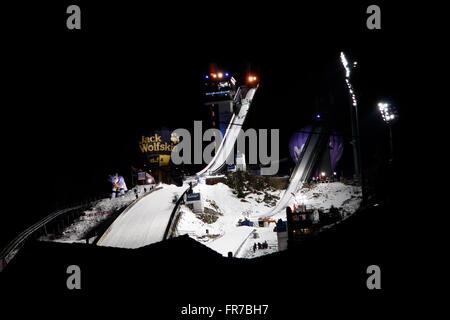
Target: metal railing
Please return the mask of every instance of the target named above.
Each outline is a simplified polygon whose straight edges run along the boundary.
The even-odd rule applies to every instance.
[[[74,211],[83,209],[88,207],[91,205],[88,203],[78,205],[56,211],[45,217],[22,232],[0,251],[0,272],[2,272],[6,266],[14,257],[20,249],[31,236],[35,235],[38,231],[46,228],[46,225],[67,214]]]
[[[178,222],[176,221],[178,220],[174,218],[179,211],[180,206],[183,200],[185,195],[189,189],[190,188],[187,188],[180,197],[177,201],[175,206],[172,211],[170,218],[163,237],[163,240],[169,239],[175,228],[176,227],[174,223]]]

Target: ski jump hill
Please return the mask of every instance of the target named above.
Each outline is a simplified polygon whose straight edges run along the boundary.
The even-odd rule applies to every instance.
[[[96,244],[100,246],[108,246],[126,248],[137,248],[161,241],[168,237],[167,231],[171,222],[173,217],[172,213],[178,209],[179,202],[175,204],[172,201],[175,195],[179,199],[187,189],[187,184],[182,187],[178,187],[171,185],[163,185],[162,187],[147,195],[132,204],[116,219],[102,236]],[[246,90],[245,95],[241,100],[240,96],[243,90],[239,87],[234,99],[240,99],[241,105],[238,113],[233,115],[216,154],[212,160],[204,169],[197,173],[197,176],[208,174],[216,174],[222,170],[226,164],[226,160],[234,150],[234,146],[239,135],[242,126],[246,118],[257,87]]]
[[[284,210],[290,203],[295,194],[311,176],[312,172],[317,161],[329,138],[325,132],[325,128],[320,125],[313,127],[312,131],[302,149],[296,166],[290,177],[288,187],[279,201],[276,206],[267,213],[257,217],[270,217],[275,215]]]
[[[180,198],[187,189],[187,186],[179,187],[172,185],[163,185],[133,203],[121,214],[116,219],[102,236],[96,244],[100,246],[107,246],[125,248],[138,248],[164,240],[167,236],[167,230],[173,216],[172,214],[177,208],[178,203],[173,202],[174,197]]]
[[[179,187],[171,185],[165,185],[160,189],[152,192],[134,203],[121,214],[99,240],[97,244],[101,246],[109,246],[125,248],[137,248],[164,240],[167,236],[167,231],[172,220],[174,211],[176,211],[179,204],[172,201],[175,196],[179,198],[187,190],[187,186]],[[257,217],[271,217],[283,211],[290,203],[296,191],[310,178],[316,162],[327,141],[327,136],[322,125],[316,125],[302,149],[298,162],[290,178],[289,185],[276,206],[266,213]],[[202,170],[197,173],[195,177],[214,175],[220,172],[226,164],[226,160],[234,151],[234,147],[243,124],[248,114],[250,106],[257,88],[249,88],[241,100],[241,107],[238,113],[233,115],[216,154],[210,163]]]
[[[270,217],[277,214],[288,206],[292,199],[294,193],[310,178],[312,171],[320,153],[325,145],[327,138],[322,125],[313,126],[313,131],[303,147],[297,164],[290,178],[289,185],[282,197],[275,207],[265,214],[258,217]],[[247,116],[252,101],[257,88],[252,88],[247,91],[246,96],[242,100],[242,107],[237,115],[233,115],[228,126],[225,134],[216,154],[208,165],[203,169],[197,173],[197,176],[210,175],[214,175],[220,172],[226,164],[227,158],[231,155],[243,124]]]

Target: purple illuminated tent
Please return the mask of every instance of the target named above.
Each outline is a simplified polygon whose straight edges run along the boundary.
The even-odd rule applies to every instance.
[[[308,126],[298,130],[301,132],[297,132],[293,134],[289,142],[289,148],[290,154],[294,162],[297,163],[299,159],[300,154],[308,138],[309,134],[308,132],[311,132],[312,128],[312,126]]]
[[[304,147],[309,135],[312,130],[312,126],[310,125],[301,129],[297,132],[293,134],[289,142],[289,148],[290,154],[294,162],[297,163],[301,152]],[[330,162],[331,170],[335,171],[338,163],[342,156],[344,147],[344,141],[342,136],[338,132],[334,131],[330,136],[329,145],[330,158]]]
[[[331,136],[330,134],[330,141],[329,145],[330,149],[330,155],[331,169],[333,172],[337,170],[336,169],[338,163],[342,156],[344,147],[344,140],[341,134],[340,136],[335,130]]]

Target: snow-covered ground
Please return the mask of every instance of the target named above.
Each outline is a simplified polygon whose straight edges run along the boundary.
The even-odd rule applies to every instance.
[[[79,243],[83,243],[86,241],[84,237],[88,231],[97,226],[105,220],[110,217],[112,213],[129,205],[136,199],[135,194],[133,190],[129,190],[123,196],[113,199],[105,198],[94,203],[91,209],[85,211],[84,214],[74,221],[71,225],[64,229],[61,236],[54,238],[54,235],[43,236],[38,239],[42,241],[50,241],[70,243],[78,242]],[[137,187],[139,196],[142,197],[144,194],[144,187],[148,193],[150,186],[141,185]],[[92,242],[92,238],[90,242]]]
[[[194,192],[200,192],[204,206],[208,212],[212,210],[216,212],[217,220],[211,223],[206,223],[203,215],[194,213],[186,205],[182,206],[177,232],[178,235],[186,234],[225,256],[231,251],[237,257],[251,258],[277,251],[277,234],[273,231],[275,224],[271,223],[266,227],[258,227],[258,217],[269,211],[274,205],[263,201],[264,194],[259,195],[254,193],[248,195],[243,200],[234,195],[231,188],[221,182],[215,185],[200,184],[194,187]],[[360,188],[338,182],[333,183],[323,183],[315,185],[310,189],[303,188],[297,192],[295,197],[298,203],[303,203],[309,208],[315,208],[327,211],[332,206],[343,209],[345,215],[349,215],[357,210],[361,201],[361,195]],[[266,240],[270,248],[253,251],[253,244],[258,242],[262,243]],[[238,221],[247,218],[254,223],[254,227],[238,226]],[[280,218],[286,221],[285,210],[270,218],[276,220]],[[285,190],[268,191],[268,193],[278,197],[282,196]],[[292,199],[290,205],[294,204],[296,200]]]
[[[176,204],[173,201],[174,197],[179,198],[187,188],[186,185],[179,187],[172,185],[161,184],[161,189],[152,192],[133,204],[120,214],[104,234],[98,241],[97,245],[102,246],[108,246],[126,248],[139,248],[157,242],[162,241],[173,210]]]
[[[269,227],[255,228],[254,235],[257,237],[252,237],[248,238],[237,253],[235,257],[242,258],[253,258],[273,253],[278,251],[278,244],[277,233],[273,231],[275,224],[270,222]],[[262,243],[266,241],[268,245],[268,249],[257,249],[257,242]],[[256,248],[254,251],[253,248],[254,244],[256,244]]]
[[[228,186],[222,183],[213,185],[199,184],[193,188],[194,192],[200,192],[205,209],[217,212],[217,220],[212,223],[207,223],[201,220],[201,216],[191,211],[187,206],[183,205],[180,210],[181,212],[177,228],[177,235],[186,234],[226,256],[230,250],[234,254],[241,244],[255,227],[237,226],[239,221],[247,218],[252,220],[252,216],[266,212],[271,208],[271,205],[263,201],[264,195],[250,194],[245,199],[239,199]],[[273,195],[278,196],[281,190],[267,192]]]
[[[294,198],[290,201],[289,206],[293,206],[297,200],[298,205],[302,203],[306,205],[307,209],[314,208],[324,210],[329,210],[331,206],[343,209],[345,216],[355,212],[359,207],[362,199],[361,196],[361,188],[357,186],[347,185],[340,182],[335,182],[333,183],[320,183],[313,185],[311,189],[305,188],[300,189],[295,195],[295,200]],[[281,218],[284,220],[286,219],[285,212],[281,212],[271,218],[276,219]]]
[[[272,209],[276,201],[264,201],[264,193],[250,193],[243,199],[238,198],[230,187],[222,183],[211,185],[200,183],[194,187],[194,192],[200,192],[205,211],[201,214],[195,213],[186,205],[182,205],[180,209],[180,216],[176,231],[177,235],[187,234],[191,237],[225,256],[231,251],[235,257],[252,258],[278,251],[277,234],[273,230],[275,226],[273,222],[264,227],[259,227],[257,218]],[[122,213],[111,226],[108,234],[100,241],[100,245],[134,248],[143,246],[161,240],[161,232],[167,226],[168,216],[173,208],[172,198],[174,194],[180,195],[186,187],[178,187],[171,185],[162,185],[163,189],[147,196],[134,204],[135,208]],[[332,206],[342,209],[344,217],[348,217],[358,209],[361,201],[361,188],[336,182],[316,184],[310,188],[301,188],[290,202],[291,207],[295,202],[303,203],[309,208],[316,208],[326,211]],[[106,219],[116,210],[129,206],[136,199],[133,190],[129,190],[123,197],[100,200],[88,211],[71,225],[65,229],[61,237],[54,239],[50,237],[42,237],[41,240],[49,240],[61,242],[85,242],[86,233]],[[281,198],[285,191],[272,189],[264,192],[275,197],[275,200]],[[254,222],[254,227],[239,226],[239,222],[246,218]],[[268,249],[253,249],[253,244],[268,242]],[[285,210],[270,218],[276,220],[280,218],[286,221]],[[145,187],[149,190],[148,186],[138,186],[139,196],[143,197]],[[159,232],[147,232],[156,228]]]

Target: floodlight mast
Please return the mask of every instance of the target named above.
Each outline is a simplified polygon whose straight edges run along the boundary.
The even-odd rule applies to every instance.
[[[390,162],[393,163],[394,161],[394,149],[393,145],[392,128],[392,124],[398,119],[398,115],[396,109],[388,103],[384,102],[381,102],[377,104],[383,120],[388,126],[389,130],[389,132],[390,148],[391,156]]]
[[[344,53],[342,51],[340,55],[341,62],[345,70],[345,79],[347,87],[349,90],[351,100],[350,109],[351,122],[352,134],[352,138],[351,142],[353,150],[354,164],[355,173],[354,174],[356,178],[361,179],[361,183],[363,183],[361,173],[362,172],[361,167],[360,141],[359,132],[358,109],[357,106],[357,99],[350,81],[351,71],[347,60]]]

